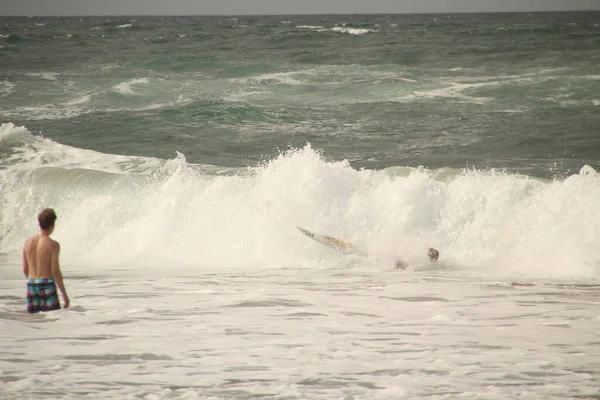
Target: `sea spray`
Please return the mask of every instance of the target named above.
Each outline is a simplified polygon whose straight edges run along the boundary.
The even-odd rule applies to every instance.
[[[441,253],[439,265],[452,265],[455,269],[488,275],[531,276],[549,278],[577,278],[597,275],[600,259],[597,244],[600,240],[600,212],[596,206],[600,200],[600,178],[593,168],[586,166],[578,173],[561,180],[543,180],[495,170],[435,170],[393,167],[382,170],[356,170],[346,161],[332,161],[309,144],[302,148],[289,150],[258,167],[221,171],[209,165],[190,164],[181,152],[169,160],[148,159],[97,153],[60,144],[28,133],[25,129],[5,124],[2,128],[1,213],[0,244],[4,252],[17,253],[24,238],[37,231],[35,216],[42,207],[54,207],[60,215],[55,235],[63,244],[65,261],[78,268],[84,265],[99,268],[108,265],[163,265],[173,267],[201,268],[286,266],[330,256],[338,259],[343,256],[305,239],[294,227],[299,226],[348,240],[369,249],[375,263],[385,264],[398,257],[418,267],[426,264],[426,247],[437,247]]]

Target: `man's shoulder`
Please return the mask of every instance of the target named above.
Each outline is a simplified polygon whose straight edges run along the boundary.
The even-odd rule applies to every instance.
[[[32,245],[35,240],[39,237],[39,235],[35,235],[26,239],[25,244],[24,242],[24,247],[27,248],[27,247]]]
[[[49,237],[47,237],[47,244],[53,248],[54,249],[59,249],[60,247],[60,246],[59,242]]]
[[[27,248],[33,246],[38,246],[49,247],[53,249],[60,249],[60,243],[53,239],[48,236],[38,235],[34,235],[26,240],[24,246],[27,250]]]

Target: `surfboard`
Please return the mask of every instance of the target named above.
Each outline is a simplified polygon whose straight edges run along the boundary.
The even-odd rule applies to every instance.
[[[339,251],[346,254],[352,254],[357,255],[366,256],[367,254],[359,249],[356,245],[348,241],[340,239],[334,237],[313,232],[297,226],[298,230],[310,238],[324,245]]]

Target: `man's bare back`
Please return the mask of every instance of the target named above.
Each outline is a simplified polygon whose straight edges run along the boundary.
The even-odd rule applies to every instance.
[[[68,308],[70,303],[63,281],[62,273],[60,269],[59,260],[60,247],[59,243],[49,237],[54,230],[55,212],[51,209],[45,209],[38,216],[41,230],[40,234],[33,236],[26,240],[23,250],[23,272],[28,281],[28,312],[46,311],[60,308],[56,291],[56,285],[61,292],[64,302],[64,308]]]
[[[27,278],[43,278],[52,277],[53,263],[58,263],[58,257],[60,249],[59,243],[55,241],[48,236],[43,234],[39,234],[28,239],[25,243],[23,252],[29,269],[24,271]]]

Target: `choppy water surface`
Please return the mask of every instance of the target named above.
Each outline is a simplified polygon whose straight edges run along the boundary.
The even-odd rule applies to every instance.
[[[112,271],[104,276],[72,274],[69,281],[75,306],[70,310],[32,317],[17,309],[23,299],[2,296],[2,341],[12,343],[2,349],[2,385],[9,398],[178,398],[271,399],[308,398],[393,399],[404,398],[588,398],[597,395],[600,345],[598,338],[598,287],[594,285],[482,279],[437,272],[400,272],[379,268],[326,268],[319,267],[252,271],[220,271],[172,275],[164,271],[153,271],[143,276]],[[3,282],[2,291],[16,293],[23,283],[17,279]]]

